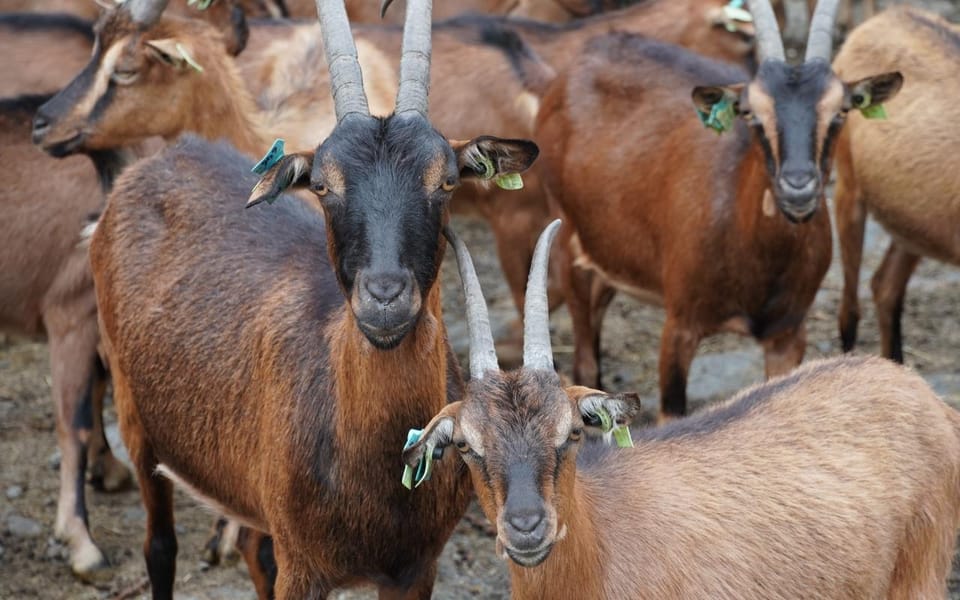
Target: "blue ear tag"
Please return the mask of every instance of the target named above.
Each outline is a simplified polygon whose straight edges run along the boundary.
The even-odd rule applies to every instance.
[[[601,428],[604,433],[612,432],[615,441],[618,447],[623,448],[630,447],[634,447],[629,427],[625,425],[621,425],[617,426],[609,413],[605,408],[601,407],[596,414],[599,418],[601,422]]]
[[[710,114],[702,112],[698,108],[697,113],[704,126],[714,130],[719,134],[732,128],[735,115],[734,114],[733,105],[729,99],[725,97],[711,106]]]
[[[284,139],[276,139],[271,147],[260,161],[254,165],[250,171],[261,176],[265,173],[278,162],[284,155]]]
[[[402,475],[402,485],[408,489],[413,489],[429,479],[431,475],[435,451],[434,444],[428,442],[425,452],[415,468],[405,465]],[[404,450],[408,449],[418,442],[422,435],[423,431],[418,429],[409,429],[407,436],[407,440],[404,446]]]

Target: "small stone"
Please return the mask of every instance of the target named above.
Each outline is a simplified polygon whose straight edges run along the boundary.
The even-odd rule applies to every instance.
[[[9,533],[15,537],[24,538],[32,538],[39,537],[43,532],[43,528],[40,523],[32,519],[15,514],[8,515],[6,523],[6,528]]]
[[[46,559],[51,560],[59,560],[67,558],[69,554],[66,547],[62,544],[56,541],[52,539],[48,539],[48,546],[45,555]]]
[[[3,546],[1,544],[0,547],[0,556],[1,558],[4,554],[5,550]]]
[[[53,470],[58,470],[60,466],[61,460],[61,455],[59,449],[53,452],[48,459],[47,463],[49,467]]]
[[[21,486],[17,485],[12,485],[7,488],[5,493],[7,498],[11,500],[17,499],[22,495],[24,490]]]

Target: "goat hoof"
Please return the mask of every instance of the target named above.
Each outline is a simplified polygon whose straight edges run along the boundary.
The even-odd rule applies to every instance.
[[[110,457],[97,462],[91,470],[90,483],[97,491],[106,492],[116,492],[125,491],[133,488],[133,477],[131,471],[122,463],[111,455]]]
[[[71,570],[76,577],[84,582],[94,584],[103,583],[111,579],[113,574],[109,564],[102,552],[92,542],[84,545],[76,551],[71,553]]]

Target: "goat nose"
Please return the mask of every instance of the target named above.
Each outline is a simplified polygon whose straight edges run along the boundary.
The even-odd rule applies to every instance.
[[[796,170],[792,171],[784,171],[781,176],[781,184],[783,187],[790,188],[794,190],[806,190],[812,186],[815,182],[816,173],[806,170]]]
[[[367,278],[364,285],[368,293],[381,304],[388,304],[397,298],[403,291],[405,287],[405,278],[400,275],[378,275]]]
[[[517,532],[527,534],[534,532],[544,519],[545,515],[542,510],[532,510],[519,512],[509,515],[508,522]]]

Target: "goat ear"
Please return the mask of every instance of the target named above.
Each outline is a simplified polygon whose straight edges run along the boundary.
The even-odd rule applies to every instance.
[[[411,429],[408,435],[408,440],[402,452],[402,458],[404,466],[402,481],[405,487],[412,488],[414,484],[418,486],[430,476],[432,461],[441,457],[445,448],[451,443],[453,433],[461,402],[454,402],[444,407],[427,425],[423,430]]]
[[[693,89],[692,98],[698,116],[705,127],[715,130],[719,134],[732,129],[741,92],[743,88],[743,83],[727,86],[698,86]]]
[[[254,206],[264,201],[271,204],[288,189],[301,189],[308,185],[314,155],[311,151],[282,156],[272,166],[263,173],[261,178],[252,190],[245,208]]]
[[[567,388],[567,394],[576,404],[581,414],[588,434],[597,437],[602,436],[609,442],[610,437],[614,437],[619,447],[629,447],[633,445],[629,431],[629,426],[640,411],[641,405],[638,395],[634,393],[623,393],[612,395],[596,390],[579,386]]]
[[[163,63],[174,67],[178,69],[183,69],[189,67],[199,72],[203,72],[203,68],[194,58],[190,49],[186,43],[173,38],[164,38],[166,39],[148,40],[145,44],[150,54]]]
[[[483,136],[467,141],[459,141],[451,140],[450,143],[457,157],[461,178],[477,178],[485,180],[493,180],[499,186],[505,189],[521,189],[523,185],[520,174],[531,166],[539,154],[539,149],[535,143],[529,140],[511,139],[503,139],[490,136]]]
[[[846,84],[848,91],[845,109],[856,108],[867,118],[886,118],[886,113],[883,107],[883,103],[893,98],[899,91],[903,82],[903,76],[898,72],[890,72],[879,75],[862,79],[852,83]]]

